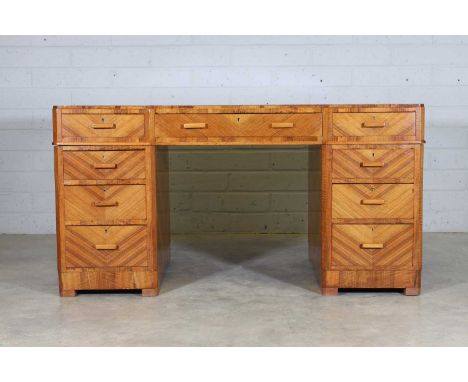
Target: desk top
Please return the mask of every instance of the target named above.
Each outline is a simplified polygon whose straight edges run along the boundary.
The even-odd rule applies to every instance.
[[[67,110],[76,112],[97,109],[110,110],[123,110],[128,111],[145,109],[149,108],[153,109],[158,113],[299,113],[322,112],[324,108],[343,109],[350,109],[354,110],[365,109],[369,112],[371,108],[376,111],[382,109],[391,109],[394,111],[413,111],[418,108],[423,108],[424,104],[301,104],[273,105],[267,104],[265,105],[83,105],[53,106],[53,109]]]

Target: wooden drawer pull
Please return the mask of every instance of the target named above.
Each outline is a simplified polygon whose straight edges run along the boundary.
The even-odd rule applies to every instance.
[[[275,123],[271,123],[271,127],[274,128],[292,128],[294,127],[294,123],[292,122],[279,122]]]
[[[385,163],[383,162],[361,162],[361,167],[384,167]]]
[[[207,123],[184,123],[183,126],[184,129],[202,129],[207,128]]]
[[[385,122],[380,124],[371,124],[364,122],[361,124],[362,128],[384,128],[386,127],[386,123]]]
[[[95,247],[96,250],[114,250],[118,249],[119,246],[116,244],[96,244]]]
[[[362,199],[361,202],[362,205],[383,205],[385,202],[385,200],[381,199]]]
[[[94,168],[97,169],[115,169],[117,168],[117,164],[115,163],[111,163],[107,164],[104,163],[100,164],[94,164]]]
[[[359,245],[363,249],[382,249],[384,246],[384,244],[382,243],[363,243]]]
[[[113,202],[108,202],[102,201],[104,202],[94,202],[95,207],[115,207],[119,205],[119,203],[117,201]]]
[[[93,123],[92,125],[91,123],[91,128],[96,129],[114,129],[116,128],[116,124],[114,123]]]

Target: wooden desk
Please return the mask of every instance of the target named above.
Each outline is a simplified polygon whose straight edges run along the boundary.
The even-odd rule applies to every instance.
[[[322,294],[337,294],[339,288],[402,288],[408,296],[420,293],[422,257],[422,164],[424,136],[424,105],[297,105],[269,106],[66,106],[53,108],[56,193],[58,265],[61,296],[74,296],[78,290],[111,289],[141,289],[143,297],[158,295],[163,272],[170,260],[169,191],[167,145],[321,145],[322,166],[321,251],[313,251],[319,246],[311,242],[310,257],[314,266],[321,270]]]

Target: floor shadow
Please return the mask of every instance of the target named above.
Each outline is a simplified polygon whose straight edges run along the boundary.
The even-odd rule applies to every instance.
[[[235,234],[231,235],[185,236],[175,236],[171,250],[172,259],[163,281],[161,294],[190,284],[219,272],[228,272],[239,266],[262,275],[270,277],[276,280],[318,293],[320,288],[308,258],[308,245],[306,235],[244,235]]]

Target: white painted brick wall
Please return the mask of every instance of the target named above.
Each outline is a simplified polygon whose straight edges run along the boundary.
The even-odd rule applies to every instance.
[[[55,229],[51,116],[51,106],[57,104],[175,104],[312,103],[426,103],[426,139],[424,193],[424,230],[429,231],[468,231],[468,36],[114,36],[0,36],[0,233],[52,233]],[[306,192],[307,150],[303,148],[195,148],[171,149],[173,231],[178,232],[304,232],[307,224],[307,201]],[[318,176],[313,195],[317,221],[314,228],[318,230],[319,182]],[[319,157],[315,151],[316,158],[312,170],[318,171]]]

